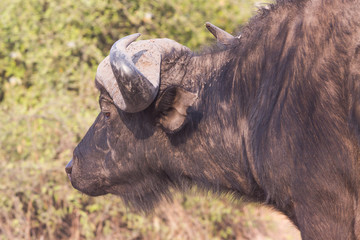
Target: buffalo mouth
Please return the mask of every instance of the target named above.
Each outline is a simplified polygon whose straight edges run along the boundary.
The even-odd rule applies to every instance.
[[[87,184],[82,184],[82,182],[78,182],[73,178],[72,177],[71,183],[73,187],[82,193],[86,194],[86,195],[94,197],[108,194],[108,192],[102,187],[95,183],[91,185]]]
[[[82,180],[82,178],[76,177],[76,172],[73,172],[73,159],[71,159],[65,168],[65,171],[73,187],[79,191],[87,195],[92,196],[97,196],[104,195],[108,193],[104,188],[104,187],[100,185],[99,181],[97,181],[93,179],[89,179],[89,178]]]

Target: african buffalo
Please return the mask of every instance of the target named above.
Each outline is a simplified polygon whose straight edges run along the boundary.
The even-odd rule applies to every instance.
[[[183,191],[194,185],[203,190],[229,194],[269,205],[288,216],[299,229],[303,239],[360,239],[360,26],[360,0],[281,0],[261,11],[242,29],[241,37],[234,37],[211,24],[206,25],[218,40],[218,44],[210,50],[197,54],[177,42],[167,39],[156,39],[137,41],[139,34],[124,37],[114,44],[109,55],[99,65],[95,80],[100,96],[99,103],[101,111],[92,126],[74,151],[73,158],[66,168],[73,187],[91,196],[96,196],[111,193],[122,197],[126,203],[137,209],[150,210],[162,199],[170,197],[169,189],[174,188]]]

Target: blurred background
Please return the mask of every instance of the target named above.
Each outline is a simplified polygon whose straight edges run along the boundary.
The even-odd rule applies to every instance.
[[[84,195],[73,189],[64,172],[64,167],[71,157],[74,148],[90,126],[99,112],[97,91],[94,86],[94,78],[97,66],[108,53],[111,46],[120,37],[137,32],[142,33],[142,39],[166,37],[173,39],[195,50],[213,43],[214,39],[204,26],[205,22],[209,21],[233,34],[239,33],[241,27],[263,3],[255,0],[105,0],[0,0],[0,239],[194,239],[271,239],[282,240],[299,239],[299,232],[282,216],[269,209],[256,205],[250,205],[224,197],[218,197],[191,192],[185,195],[177,193],[173,203],[164,203],[153,213],[147,216],[130,212],[116,196],[108,196],[93,198]]]

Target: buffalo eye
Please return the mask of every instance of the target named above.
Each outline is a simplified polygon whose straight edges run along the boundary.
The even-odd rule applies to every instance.
[[[111,114],[109,113],[111,112],[105,112],[104,115],[106,119],[109,119]]]

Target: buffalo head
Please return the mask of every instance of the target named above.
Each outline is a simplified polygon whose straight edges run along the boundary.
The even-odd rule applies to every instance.
[[[95,82],[100,93],[99,102],[101,112],[82,140],[74,151],[73,158],[66,167],[66,171],[74,187],[82,192],[92,196],[103,195],[109,193],[119,195],[128,203],[137,204],[144,209],[148,209],[163,196],[168,196],[169,187],[177,187],[182,170],[173,166],[174,155],[181,156],[176,152],[183,151],[175,146],[171,138],[181,138],[183,142],[187,139],[179,133],[190,120],[189,132],[193,131],[194,125],[201,118],[201,114],[189,114],[193,106],[197,105],[198,92],[201,88],[203,81],[195,81],[202,75],[196,67],[200,67],[204,64],[208,64],[210,68],[214,67],[208,63],[194,64],[195,55],[186,47],[170,39],[153,39],[134,42],[141,34],[134,34],[118,40],[112,47],[109,55],[99,64],[96,75]],[[222,48],[236,41],[234,37],[213,25],[207,22],[207,27],[214,34]],[[197,62],[204,60],[198,58]]]

